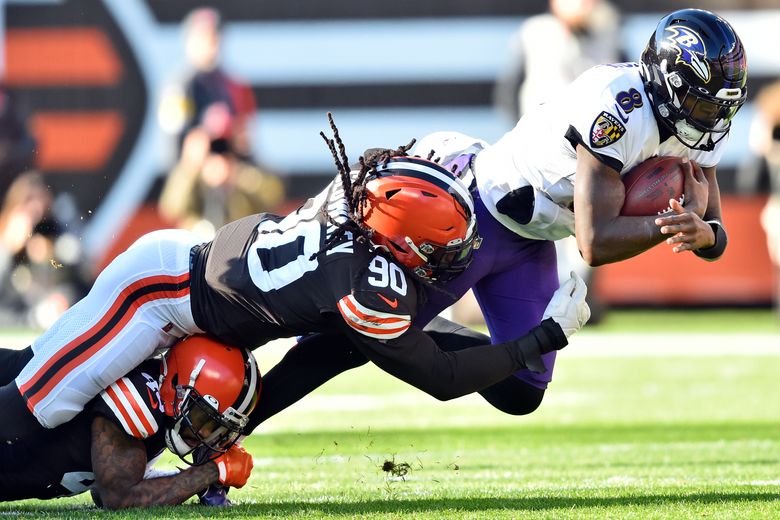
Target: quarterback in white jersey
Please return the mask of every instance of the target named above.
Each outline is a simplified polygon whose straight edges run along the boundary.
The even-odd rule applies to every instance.
[[[442,132],[425,137],[416,149],[421,152],[431,148],[446,161],[466,150],[477,153],[471,164],[481,198],[493,217],[514,232],[529,239],[556,240],[575,234],[582,256],[592,266],[632,257],[667,238],[677,252],[690,250],[707,259],[715,259],[722,254],[726,239],[721,220],[720,199],[715,170],[726,144],[731,119],[746,99],[747,64],[741,41],[727,22],[709,11],[688,9],[672,13],[661,20],[639,62],[599,65],[585,72],[560,95],[528,111],[513,129],[492,146],[460,134]],[[670,201],[672,214],[663,218],[619,216],[625,195],[620,176],[652,156],[678,156],[695,161],[686,165],[685,206]]]
[[[474,161],[474,172],[482,199],[493,216],[507,227],[527,238],[556,240],[574,233],[574,189],[578,154],[575,150],[579,144],[600,162],[623,175],[636,165],[653,156],[670,156],[689,157],[703,168],[717,166],[727,139],[720,140],[712,151],[694,150],[669,134],[663,142],[651,103],[645,93],[638,63],[623,63],[596,66],[587,71],[567,87],[560,99],[542,104],[527,112],[517,125],[500,140],[477,155]],[[507,195],[526,186],[533,188],[536,212],[527,223],[521,218],[519,222],[510,210],[503,212],[498,209]],[[547,201],[552,201],[556,205],[545,214]]]
[[[574,235],[581,255],[589,266],[624,260],[666,240],[676,253],[690,251],[708,261],[721,257],[728,241],[722,222],[716,168],[725,148],[732,119],[747,97],[747,62],[741,41],[727,21],[710,11],[686,9],[668,14],[659,21],[638,63],[600,65],[586,71],[561,94],[525,114],[515,128],[493,145],[455,132],[439,132],[423,138],[413,152],[425,157],[433,150],[443,164],[456,167],[465,182],[471,183],[479,229],[484,241],[468,269],[445,287],[456,298],[472,288],[494,342],[524,333],[538,318],[558,283],[554,240]],[[685,161],[684,205],[670,200],[670,211],[660,216],[621,216],[626,191],[620,177],[639,163],[654,156],[679,156]],[[513,377],[480,392],[495,407],[512,414],[528,414],[538,406],[551,377],[556,354],[544,358],[548,370],[541,375],[519,370]],[[432,294],[417,319],[444,345],[447,337],[469,334],[435,315],[453,302],[439,294]],[[473,334],[474,342],[486,340]]]

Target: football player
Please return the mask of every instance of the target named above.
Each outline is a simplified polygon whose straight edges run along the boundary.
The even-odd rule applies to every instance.
[[[541,355],[566,346],[567,338],[588,320],[584,282],[573,277],[551,300],[547,313],[525,334],[496,345],[487,344],[447,353],[412,323],[420,305],[440,284],[465,270],[481,240],[477,231],[474,203],[466,185],[446,169],[432,161],[406,155],[406,147],[380,153],[351,170],[337,129],[330,119],[335,139],[327,141],[340,175],[325,190],[285,218],[265,213],[240,219],[219,229],[211,242],[201,243],[192,233],[182,230],[162,230],[144,236],[101,272],[89,294],[70,309],[32,345],[33,355],[14,382],[0,388],[0,408],[15,420],[0,424],[0,438],[11,440],[42,427],[51,428],[71,420],[89,400],[161,348],[186,335],[205,332],[226,344],[252,349],[273,339],[315,332],[337,333],[346,337],[351,347],[386,371],[435,396],[446,399],[477,391],[504,379],[523,367],[539,373],[545,370]]]
[[[620,63],[597,66],[586,71],[562,94],[527,112],[513,129],[494,145],[455,132],[439,132],[423,138],[415,149],[421,156],[433,151],[449,169],[454,166],[473,194],[476,218],[484,241],[465,273],[444,285],[444,291],[428,291],[427,299],[412,322],[425,330],[442,349],[451,350],[492,341],[498,343],[521,336],[538,324],[558,283],[554,240],[575,234],[581,254],[591,266],[616,262],[638,254],[665,240],[677,254],[688,251],[705,260],[718,260],[728,243],[722,220],[716,166],[724,152],[732,119],[746,99],[747,64],[743,44],[728,22],[712,12],[687,8],[662,17],[638,63]],[[266,375],[269,394],[250,418],[250,429],[340,372],[366,362],[345,340],[333,335],[309,335]],[[670,201],[670,212],[661,216],[633,217],[619,216],[625,194],[620,175],[652,156],[680,156],[685,162],[685,202]],[[556,352],[552,351],[542,356],[547,369],[538,373],[524,368],[479,393],[497,409],[516,415],[530,414],[539,406],[552,375]],[[490,338],[436,316],[472,287],[490,332]]]
[[[78,494],[90,489],[99,504],[109,509],[174,504],[180,503],[214,483],[241,488],[246,482],[252,468],[252,457],[235,443],[258,399],[260,388],[260,376],[253,355],[244,349],[228,347],[205,337],[192,336],[174,346],[163,359],[149,360],[106,388],[69,422],[54,429],[39,431],[10,443],[0,443],[0,501],[34,498],[47,499]],[[189,463],[196,448],[211,455],[198,460],[199,464],[165,476],[151,477],[150,468],[166,446]],[[13,367],[15,355],[4,351],[1,359]],[[13,420],[4,410],[2,421]]]

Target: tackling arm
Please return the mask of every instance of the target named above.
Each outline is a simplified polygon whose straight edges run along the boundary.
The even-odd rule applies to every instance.
[[[147,480],[143,479],[147,462],[146,450],[141,440],[130,437],[111,421],[101,416],[96,416],[92,423],[92,462],[98,493],[104,506],[109,509],[179,504],[219,480],[219,472],[216,464],[209,463],[198,466],[193,466],[175,475]]]
[[[365,326],[357,328],[346,321],[340,322],[342,329],[358,350],[383,370],[441,400],[446,400],[482,390],[503,380],[518,370],[526,368],[537,373],[546,371],[542,355],[567,346],[569,337],[581,328],[591,316],[585,300],[587,289],[583,280],[573,273],[571,277],[554,293],[544,313],[541,324],[533,328],[526,335],[502,343],[481,345],[460,349],[450,346],[451,351],[442,350],[432,338],[416,327],[409,327],[402,333],[386,339],[377,339],[378,334],[389,322],[385,318],[363,314]]]
[[[567,343],[566,337],[560,327],[552,320],[546,320],[523,337],[507,342],[493,345],[487,344],[454,351],[443,351],[427,334],[413,326],[401,337],[385,342],[373,340],[345,327],[344,331],[358,350],[383,370],[440,400],[448,400],[481,390],[502,380],[521,368],[527,368],[537,372],[545,371],[545,367],[541,357],[544,353],[563,348]]]

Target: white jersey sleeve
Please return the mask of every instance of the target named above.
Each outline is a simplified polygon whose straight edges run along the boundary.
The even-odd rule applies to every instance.
[[[620,63],[594,66],[572,82],[563,93],[525,113],[516,126],[497,142],[479,151],[472,164],[480,197],[490,213],[507,228],[522,236],[537,239],[555,240],[574,232],[573,202],[577,163],[577,147],[581,145],[602,162],[622,175],[638,164],[654,156],[689,157],[704,167],[715,166],[722,155],[727,139],[721,139],[710,152],[693,150],[669,133],[661,143],[661,133],[636,63]],[[528,186],[534,190],[531,198]]]
[[[622,63],[594,67],[584,74],[570,86],[569,98],[576,99],[569,117],[570,127],[567,136],[571,142],[576,141],[586,147],[603,162],[623,174],[641,162],[654,156],[666,156],[689,157],[703,167],[717,166],[727,142],[728,136],[718,142],[712,151],[693,150],[671,135],[662,142],[657,121],[650,101],[645,93],[637,65],[633,63]]]
[[[653,149],[658,146],[658,133],[649,102],[639,80],[638,67],[633,63],[604,65],[592,68],[572,83],[569,89],[569,98],[573,100],[569,120],[570,127],[567,136],[570,141],[576,141],[587,148],[605,163],[619,171],[626,165],[634,162],[649,143]]]

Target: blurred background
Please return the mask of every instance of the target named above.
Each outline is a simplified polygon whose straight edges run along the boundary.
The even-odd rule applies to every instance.
[[[493,142],[513,126],[525,105],[553,92],[594,62],[636,61],[660,16],[683,5],[675,0],[481,0],[314,1],[274,2],[159,0],[0,0],[0,169],[3,203],[0,213],[0,326],[46,327],[85,290],[106,263],[143,233],[163,227],[188,227],[207,236],[226,221],[259,211],[286,212],[323,187],[335,173],[330,154],[317,133],[327,127],[326,112],[332,110],[352,160],[368,147],[394,147],[437,130],[455,130]],[[780,77],[780,0],[692,0],[686,4],[718,11],[732,23],[749,52],[749,102],[736,116],[728,149],[718,170],[730,247],[722,260],[712,264],[659,247],[626,262],[598,268],[591,288],[602,307],[769,307],[776,299],[780,202],[768,203],[780,187],[780,90],[775,83]],[[479,321],[467,302],[454,316],[463,321]]]

